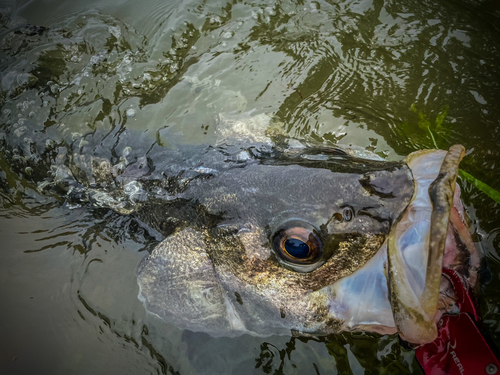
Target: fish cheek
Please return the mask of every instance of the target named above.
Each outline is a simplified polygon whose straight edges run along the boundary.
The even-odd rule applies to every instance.
[[[355,233],[332,236],[325,245],[328,255],[317,269],[307,273],[298,272],[286,266],[270,248],[270,244],[262,243],[260,235],[254,232],[248,232],[241,235],[220,236],[210,239],[209,254],[215,268],[220,272],[227,272],[232,274],[243,283],[254,286],[261,290],[273,288],[278,291],[285,293],[289,289],[293,289],[298,293],[314,291],[333,284],[339,279],[350,275],[369,261],[378,251],[384,242],[386,235],[382,233],[376,234],[361,234]]]
[[[386,238],[385,234],[350,234],[343,235],[341,240],[335,245],[336,249],[332,251],[332,254],[321,267],[305,275],[301,282],[304,288],[314,291],[316,291],[333,284],[340,279],[351,275],[366,264],[379,250],[382,246]]]
[[[209,254],[221,284],[239,317],[250,331],[273,330],[273,333],[284,333],[294,330],[305,332],[337,332],[342,322],[331,315],[329,305],[334,297],[324,293],[320,290],[333,284],[339,279],[350,275],[360,268],[377,253],[385,239],[385,235],[355,235],[347,236],[338,244],[338,248],[325,263],[312,272],[306,273],[297,272],[284,266],[273,251],[269,257],[251,256],[251,248],[246,247],[260,241],[250,241],[239,235],[234,234],[210,239]],[[250,232],[245,235],[251,237]]]
[[[139,299],[143,302],[147,310],[171,323],[175,323],[178,327],[197,331],[212,332],[218,334],[230,331],[231,327],[228,318],[224,297],[224,293],[214,272],[212,263],[206,253],[206,246],[202,232],[197,231],[191,228],[186,228],[168,237],[153,250],[152,254],[143,260],[137,271],[137,278],[140,289]]]

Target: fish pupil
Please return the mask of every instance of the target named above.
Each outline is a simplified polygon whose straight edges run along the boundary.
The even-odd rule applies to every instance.
[[[290,238],[285,241],[284,247],[288,254],[293,257],[300,259],[303,259],[307,257],[310,251],[308,244],[298,239],[292,238]]]

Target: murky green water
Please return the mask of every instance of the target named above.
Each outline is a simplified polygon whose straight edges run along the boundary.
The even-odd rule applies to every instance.
[[[339,142],[371,150],[388,160],[397,160],[416,149],[433,147],[434,142],[421,120],[427,117],[439,148],[461,143],[468,149],[462,168],[500,191],[500,9],[495,1],[270,1],[234,2],[188,0],[183,2],[112,0],[77,1],[63,0],[35,1],[1,2],[0,35],[1,91],[0,131],[10,144],[28,152],[32,141],[48,140],[84,143],[86,133],[103,134],[101,143],[92,147],[113,154],[124,129],[137,131],[140,136],[129,146],[146,150],[154,144],[173,149],[183,144],[213,144],[229,119],[268,118],[267,127],[279,124],[286,135],[332,144]],[[40,195],[36,186],[20,176],[2,155],[0,162],[0,372],[7,374],[140,374],[144,373],[201,374],[246,373],[301,374],[421,373],[412,352],[401,347],[396,337],[375,337],[364,334],[344,334],[319,340],[287,337],[216,339],[202,333],[183,332],[146,314],[139,300],[135,272],[138,262],[157,242],[130,220],[108,211],[69,206],[55,195]],[[500,206],[465,181],[460,181],[463,198],[474,221],[491,270],[491,281],[485,285],[481,305],[486,329],[495,342],[500,344]],[[447,114],[441,126],[436,126],[439,115]]]

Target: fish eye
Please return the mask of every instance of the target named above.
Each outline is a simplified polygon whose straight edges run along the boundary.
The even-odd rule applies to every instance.
[[[322,245],[318,231],[311,224],[295,220],[283,224],[275,233],[272,240],[274,250],[280,257],[284,261],[296,264],[312,264],[318,261],[322,256]]]

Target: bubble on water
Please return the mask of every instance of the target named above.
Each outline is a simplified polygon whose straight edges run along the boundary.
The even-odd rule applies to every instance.
[[[99,63],[100,59],[99,55],[95,55],[91,56],[90,60],[90,64],[94,65]]]
[[[112,173],[114,177],[116,177],[122,174],[126,167],[126,163],[124,162],[119,162],[112,167]]]
[[[131,55],[127,53],[123,58],[122,63],[123,64],[127,65],[131,63],[132,63],[132,57]]]
[[[158,197],[163,199],[167,199],[167,200],[171,199],[171,197],[169,193],[165,190],[164,189],[159,187],[155,187],[150,191]]]
[[[14,135],[18,137],[20,137],[29,129],[25,126],[22,126],[20,127],[15,130],[14,131]]]
[[[68,202],[65,202],[65,207],[66,207],[70,210],[72,210],[82,207],[81,204],[72,204]]]
[[[204,167],[201,166],[196,168],[193,170],[202,174],[216,174],[218,171],[215,169]]]
[[[136,201],[140,200],[144,200],[145,192],[142,187],[141,183],[137,181],[131,181],[124,185],[123,190],[126,195],[132,200]]]
[[[116,39],[120,39],[121,37],[121,29],[117,26],[109,26],[108,29],[109,33],[113,35]]]
[[[131,118],[135,117],[136,113],[136,111],[132,108],[128,108],[126,111],[126,116],[127,118]]]
[[[149,73],[144,73],[143,79],[146,81],[149,80],[151,80],[151,74]]]
[[[250,159],[251,157],[248,151],[241,151],[237,156],[237,160],[240,161],[246,161]]]
[[[91,191],[89,197],[92,203],[97,206],[108,208],[110,208],[119,213],[124,214],[129,214],[133,211],[127,208],[126,203],[116,199],[111,196],[105,192],[99,191]]]
[[[210,24],[212,24],[212,25],[217,23],[218,24],[222,23],[221,22],[220,17],[218,16],[212,16],[210,19]]]
[[[126,158],[131,154],[132,150],[133,149],[129,146],[127,146],[127,148],[126,146],[122,152],[122,157]]]
[[[54,84],[50,86],[50,88],[51,92],[55,94],[59,92],[59,86],[58,84]]]
[[[54,140],[50,139],[47,139],[45,143],[46,150],[47,149],[51,149],[55,148],[57,144]]]
[[[136,181],[132,181],[124,185],[123,189],[125,194],[129,196],[139,192],[142,188],[142,186],[140,182]]]
[[[233,32],[229,31],[224,33],[223,33],[222,37],[225,39],[229,39],[233,37]]]

